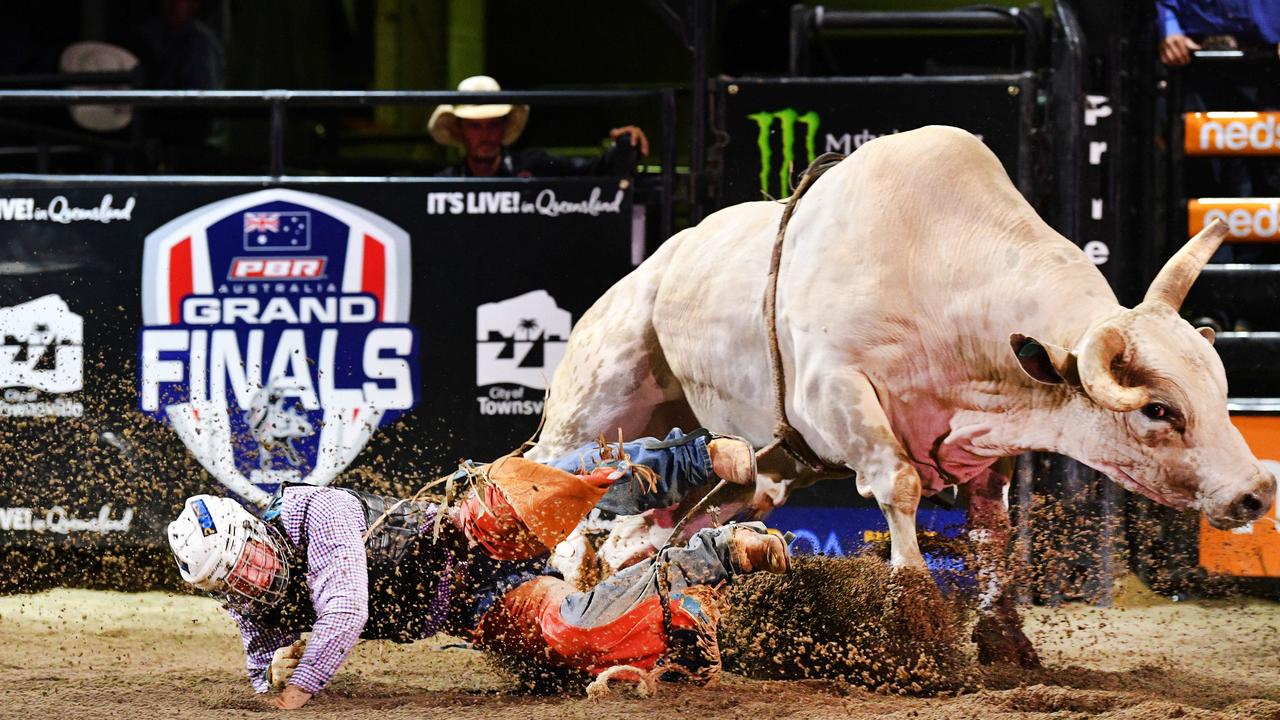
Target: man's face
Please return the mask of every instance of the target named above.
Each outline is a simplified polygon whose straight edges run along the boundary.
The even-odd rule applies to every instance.
[[[275,578],[282,569],[281,561],[270,547],[256,540],[250,540],[242,552],[226,581],[230,588],[249,598],[259,598],[272,587]]]
[[[492,161],[501,154],[501,141],[507,126],[508,116],[503,117],[484,119],[468,119],[458,118],[459,136],[468,158],[480,161]]]
[[[184,27],[190,23],[200,11],[201,0],[163,0],[162,7],[162,16],[170,29],[178,29]]]

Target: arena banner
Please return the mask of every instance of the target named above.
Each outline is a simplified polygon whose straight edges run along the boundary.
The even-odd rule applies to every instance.
[[[1000,159],[1017,185],[1027,192],[1030,156],[1024,145],[1030,129],[1031,80],[1027,75],[1004,76],[888,78],[725,78],[715,84],[718,97],[717,122],[726,137],[719,200],[721,206],[747,201],[788,197],[802,171],[819,155],[829,152],[849,154],[870,139],[931,124],[953,125],[969,130],[982,139]]]
[[[1188,232],[1193,236],[1214,220],[1220,220],[1228,226],[1227,242],[1274,242],[1280,239],[1280,198],[1200,198],[1188,200]]]
[[[317,194],[277,188],[228,198],[185,213],[146,236],[143,252],[142,317],[138,356],[140,410],[171,427],[204,468],[228,489],[262,507],[270,503],[270,489],[282,482],[330,483],[352,462],[374,432],[417,404],[420,384],[418,331],[408,323],[411,293],[409,236],[403,229],[359,207]]]
[[[579,178],[548,180],[432,180],[389,182],[312,182],[281,186],[162,182],[7,185],[0,194],[0,382],[0,419],[10,461],[0,472],[0,542],[163,542],[163,528],[184,497],[192,492],[233,493],[251,503],[264,504],[280,482],[368,484],[390,492],[415,489],[464,458],[490,459],[514,449],[536,429],[545,392],[574,321],[613,283],[632,269],[631,189],[624,180]]]
[[[801,555],[819,555],[829,557],[855,556],[875,544],[887,545],[890,540],[888,526],[882,511],[872,502],[864,502],[852,507],[831,504],[839,489],[818,487],[810,495],[797,497],[771,512],[767,519],[769,526],[794,534],[792,552]],[[964,510],[942,508],[927,502],[920,507],[916,517],[917,529],[926,565],[940,582],[951,585],[963,584],[972,574],[966,572],[962,556],[938,551],[930,541],[936,538],[953,538],[964,534],[966,519]],[[843,480],[826,481],[839,484]]]
[[[1277,131],[1277,124],[1280,119],[1280,112],[1184,112],[1184,149],[1187,156],[1224,155],[1280,155],[1280,135]]]
[[[1280,528],[1277,524],[1277,509],[1274,504],[1269,513],[1257,522],[1229,531],[1214,529],[1202,516],[1200,520],[1199,547],[1199,564],[1209,572],[1240,577],[1280,578]],[[1280,415],[1238,415],[1232,415],[1232,421],[1241,432],[1253,453],[1276,475],[1280,477]]]

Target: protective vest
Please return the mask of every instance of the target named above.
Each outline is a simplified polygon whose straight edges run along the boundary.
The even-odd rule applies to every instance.
[[[365,544],[368,564],[368,617],[361,638],[409,643],[438,632],[446,622],[454,571],[463,558],[459,548],[460,534],[448,523],[442,523],[439,541],[434,541],[430,532],[420,533],[421,528],[434,518],[434,511],[429,504],[404,502],[394,509],[368,537]],[[307,526],[310,501],[303,507],[299,545],[292,544],[279,517],[267,526],[283,540],[282,546],[290,549],[288,561],[290,575],[284,598],[275,606],[251,613],[252,619],[259,624],[295,632],[310,631],[316,620],[307,574]],[[361,503],[367,527],[372,527],[399,499],[342,488],[333,489],[351,494]]]

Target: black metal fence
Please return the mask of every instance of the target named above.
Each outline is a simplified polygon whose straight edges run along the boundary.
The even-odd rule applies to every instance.
[[[290,110],[370,107],[386,105],[434,105],[459,102],[520,103],[560,106],[600,105],[618,103],[650,103],[657,107],[661,116],[659,181],[655,201],[659,208],[658,233],[663,239],[672,233],[674,218],[676,143],[676,92],[670,88],[653,90],[613,90],[462,93],[454,91],[317,91],[271,90],[220,91],[174,90],[0,90],[0,108],[26,108],[46,106],[68,107],[88,104],[172,108],[217,113],[246,108],[263,112],[269,118],[268,147],[268,175],[261,178],[264,183],[278,182],[285,178],[286,158],[286,124]],[[192,182],[192,176],[173,177],[173,182]],[[101,140],[109,148],[116,148],[120,144]],[[78,135],[62,139],[82,141],[84,137]]]

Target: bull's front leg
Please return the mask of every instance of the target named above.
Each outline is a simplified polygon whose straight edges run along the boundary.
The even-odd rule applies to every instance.
[[[874,497],[883,513],[889,528],[891,546],[890,563],[893,568],[913,568],[927,572],[927,567],[918,546],[916,520],[916,514],[921,492],[921,484],[918,473],[903,459],[878,470],[868,471],[858,470],[857,482],[859,493],[866,497]]]
[[[974,546],[977,564],[976,575],[978,586],[978,621],[974,628],[973,639],[977,643],[979,660],[984,664],[993,662],[1012,663],[1027,667],[1038,667],[1040,663],[1033,644],[1025,635],[1012,593],[1008,546],[1011,532],[1007,501],[1007,491],[1013,466],[1013,458],[1006,458],[970,481],[966,488],[969,494],[968,510],[969,534]]]
[[[820,383],[813,384],[815,414],[805,413],[828,449],[828,456],[843,462],[857,472],[857,490],[864,497],[873,497],[884,514],[890,531],[891,547],[891,565],[896,568],[909,567],[927,571],[926,565],[918,546],[916,531],[916,514],[921,494],[921,481],[905,450],[898,441],[869,379],[859,371],[830,372]],[[800,400],[797,404],[802,411],[808,403]]]

